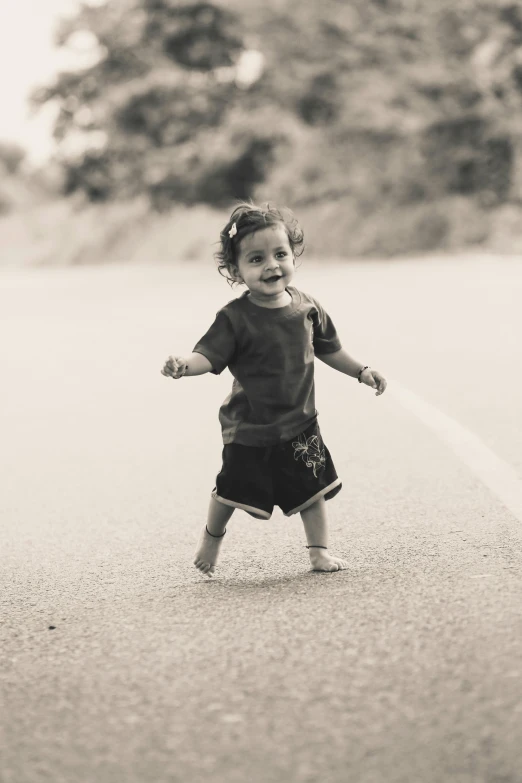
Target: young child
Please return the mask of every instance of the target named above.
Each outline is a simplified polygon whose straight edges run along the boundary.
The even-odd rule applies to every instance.
[[[381,374],[349,356],[343,348],[331,319],[319,302],[291,285],[295,270],[295,260],[304,250],[303,233],[292,214],[269,206],[259,207],[244,202],[235,209],[220,236],[221,246],[216,254],[219,272],[232,284],[244,284],[247,290],[218,311],[215,320],[188,357],[170,356],[162,369],[163,375],[176,379],[208,373],[220,374],[227,366],[234,378],[231,392],[221,406],[219,414],[224,444],[222,467],[211,495],[207,521],[196,549],[194,564],[202,574],[213,575],[228,521],[237,507],[258,519],[269,519],[276,504],[287,517],[299,512],[304,525],[312,570],[331,572],[347,568],[347,562],[328,552],[328,531],[325,502],[341,491],[341,483],[320,433],[314,396],[314,357],[377,390],[376,395],[381,395],[386,388],[386,381]]]

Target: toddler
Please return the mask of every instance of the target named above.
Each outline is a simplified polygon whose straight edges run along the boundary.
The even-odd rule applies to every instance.
[[[213,576],[227,523],[235,509],[242,509],[257,519],[270,519],[275,504],[288,516],[299,513],[303,521],[312,570],[331,572],[346,568],[348,563],[328,551],[328,531],[325,501],[337,495],[341,487],[331,456],[321,437],[314,397],[314,357],[382,393],[386,390],[386,381],[380,373],[355,360],[343,349],[332,320],[317,300],[291,285],[295,272],[295,261],[304,248],[303,233],[291,211],[242,203],[234,210],[220,237],[220,249],[216,254],[219,272],[232,284],[245,284],[246,291],[219,310],[213,323],[188,357],[170,356],[162,369],[163,375],[176,379],[208,373],[220,374],[227,366],[234,378],[232,389],[219,410],[223,441],[222,466],[211,495],[207,521],[197,545],[194,563],[202,574]]]

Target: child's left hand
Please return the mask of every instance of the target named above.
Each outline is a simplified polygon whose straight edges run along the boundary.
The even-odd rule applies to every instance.
[[[377,389],[376,396],[380,396],[385,390],[387,386],[386,380],[378,371],[368,368],[361,373],[361,382],[373,388]]]

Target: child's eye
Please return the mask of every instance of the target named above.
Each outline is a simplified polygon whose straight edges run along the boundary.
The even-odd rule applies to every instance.
[[[259,256],[255,256],[257,257],[253,257],[250,259],[251,263],[255,263],[263,259]]]
[[[276,255],[279,256],[286,257],[287,254],[286,251],[281,251]]]

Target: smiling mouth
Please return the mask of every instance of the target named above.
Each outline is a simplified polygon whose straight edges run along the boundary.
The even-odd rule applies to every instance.
[[[268,278],[263,281],[265,282],[274,282],[281,279],[283,277],[280,275],[278,276],[273,276]]]

